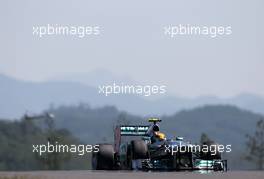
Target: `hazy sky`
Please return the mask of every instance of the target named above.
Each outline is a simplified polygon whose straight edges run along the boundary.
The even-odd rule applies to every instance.
[[[26,80],[40,81],[69,74],[87,73],[97,69],[105,69],[122,76],[127,75],[136,81],[163,85],[167,85],[169,91],[175,95],[190,96],[211,95],[224,96],[230,96],[245,92],[264,95],[264,86],[263,29],[264,5],[263,0],[224,0],[220,1],[214,0],[194,0],[150,1],[135,0],[131,1],[117,0],[94,1],[82,0],[57,1],[51,0],[39,1],[17,0],[0,1],[0,19],[1,23],[0,34],[0,73]],[[69,37],[53,37],[38,38],[32,35],[32,27],[38,25],[46,25],[49,24],[72,25],[88,26],[97,24],[102,29],[99,37],[86,37],[82,39]],[[164,36],[163,27],[169,25],[177,25],[179,24],[227,26],[232,26],[232,35],[216,38],[187,36],[170,39]]]

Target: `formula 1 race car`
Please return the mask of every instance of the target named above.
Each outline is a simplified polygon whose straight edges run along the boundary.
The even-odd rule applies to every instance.
[[[119,169],[128,170],[170,170],[174,171],[187,170],[202,170],[223,171],[227,171],[227,161],[221,159],[221,153],[211,154],[210,151],[205,153],[200,151],[193,151],[193,145],[184,141],[182,137],[177,137],[174,139],[166,139],[166,136],[160,131],[158,123],[162,120],[154,118],[148,119],[153,125],[143,126],[117,126],[115,130],[114,145],[108,144],[99,144],[99,151],[92,154],[92,168],[95,170],[121,170]]]

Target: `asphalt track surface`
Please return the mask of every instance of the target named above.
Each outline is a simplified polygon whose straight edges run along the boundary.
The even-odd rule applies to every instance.
[[[99,171],[101,172],[95,171],[39,171],[35,172],[0,172],[0,179],[173,179],[208,179],[206,178],[218,179],[264,179],[264,172],[254,171],[237,171],[233,172],[229,171],[224,173],[219,172],[217,173],[208,173],[204,174],[195,172],[135,172],[113,171],[112,172],[106,171]]]

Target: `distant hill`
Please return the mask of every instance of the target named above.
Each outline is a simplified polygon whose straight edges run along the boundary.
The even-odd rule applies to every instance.
[[[135,84],[136,82],[128,76],[122,76],[114,74],[111,72],[105,69],[96,69],[98,70],[91,71],[87,73],[71,74],[59,76],[52,78],[51,81],[58,81],[77,82],[86,85],[94,87],[96,87],[99,85],[110,84],[114,82],[119,84],[122,83]]]
[[[182,135],[188,139],[198,141],[200,138],[200,134],[204,132],[208,134],[213,138],[217,138],[220,143],[233,143],[238,146],[242,145],[241,140],[246,134],[253,132],[256,123],[262,116],[233,106],[221,105],[216,105],[214,106],[206,106],[188,110],[184,110],[170,116],[160,116],[163,121],[162,123],[162,127],[166,132],[175,136]],[[108,140],[112,137],[113,127],[118,122],[132,124],[148,124],[146,119],[149,117],[143,117],[132,115],[128,113],[120,111],[116,108],[112,106],[107,106],[99,108],[91,108],[89,105],[81,104],[77,106],[63,106],[53,109],[48,110],[55,115],[58,127],[68,129],[85,141],[94,142],[106,137]],[[232,136],[231,138],[227,138],[226,136]],[[96,132],[100,130],[100,134]],[[94,136],[95,132],[98,135]]]
[[[168,97],[164,97],[156,100],[147,100],[149,99],[133,95],[113,95],[106,97],[98,93],[98,88],[80,82],[74,82],[74,80],[66,81],[50,81],[38,83],[34,82],[22,81],[11,78],[4,75],[0,75],[0,82],[1,86],[0,91],[0,117],[9,118],[20,118],[26,111],[36,113],[40,112],[47,108],[51,105],[55,106],[68,105],[78,105],[80,102],[89,104],[93,107],[108,105],[115,105],[119,110],[124,110],[133,114],[142,115],[162,115],[164,114],[169,115],[184,109],[190,109],[208,104],[225,104],[234,105],[244,109],[250,110],[253,112],[264,114],[264,99],[259,96],[248,94],[244,94],[227,99],[223,99],[212,96],[213,97],[208,96],[195,98]],[[109,81],[106,73],[105,76],[106,79],[100,81]],[[97,82],[91,82],[93,86]]]

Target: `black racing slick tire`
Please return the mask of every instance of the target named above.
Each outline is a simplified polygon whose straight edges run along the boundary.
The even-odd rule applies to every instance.
[[[92,166],[93,170],[112,170],[114,168],[115,160],[114,154],[115,154],[113,146],[110,144],[99,144],[99,151],[95,153],[93,153],[92,160]]]
[[[133,140],[132,142],[131,140],[131,145],[132,159],[136,160],[137,159],[147,159],[149,155],[148,154],[148,148],[146,143],[142,140]]]

